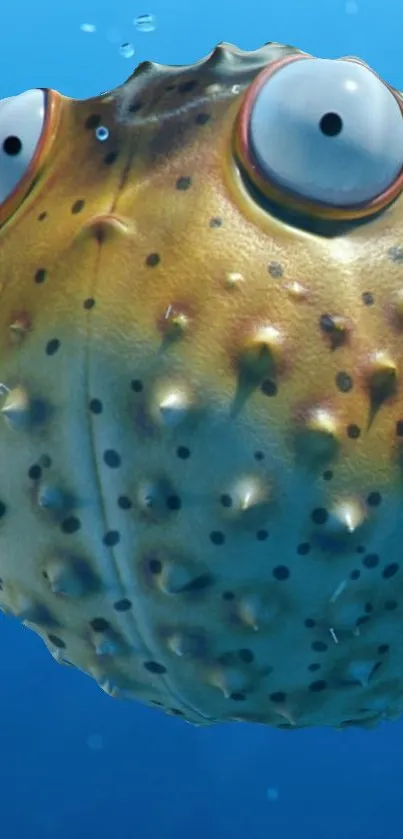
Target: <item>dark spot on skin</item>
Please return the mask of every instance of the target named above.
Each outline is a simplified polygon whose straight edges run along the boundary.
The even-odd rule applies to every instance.
[[[210,114],[203,112],[199,112],[201,113],[197,114],[195,120],[196,124],[202,126],[206,124],[210,119]]]
[[[286,695],[284,692],[278,691],[273,693],[269,695],[269,697],[271,701],[277,704],[281,704],[285,702],[286,700]]]
[[[35,464],[35,465],[31,466],[28,472],[28,477],[33,480],[39,480],[42,474],[42,470],[39,465]]]
[[[312,650],[319,652],[324,652],[328,650],[328,645],[323,642],[319,641],[314,641],[311,645]]]
[[[328,481],[333,479],[333,473],[331,470],[327,470],[322,474],[323,480]]]
[[[85,205],[85,201],[81,199],[78,199],[72,206],[71,210],[72,214],[77,214],[81,212]]]
[[[114,609],[119,612],[129,611],[132,607],[132,605],[131,601],[126,598],[124,598],[114,603]]]
[[[379,558],[378,554],[374,553],[370,553],[366,555],[365,555],[362,561],[363,564],[366,568],[371,569],[376,567],[379,563]]]
[[[323,680],[319,680],[310,684],[309,689],[312,692],[319,692],[325,689],[326,689],[327,685],[325,681]]]
[[[104,159],[104,163],[107,165],[112,165],[116,160],[118,156],[118,152],[116,151],[110,151],[105,155]]]
[[[367,502],[369,506],[378,506],[381,504],[382,498],[381,494],[376,491],[374,491],[369,494],[367,498]]]
[[[222,599],[226,601],[232,601],[236,599],[236,597],[234,593],[230,591],[227,591],[222,593]]]
[[[132,508],[132,503],[128,497],[123,495],[118,497],[118,504],[119,508],[123,510],[127,510]]]
[[[264,453],[261,451],[256,451],[254,454],[254,458],[258,461],[262,461],[264,458]]]
[[[116,451],[112,450],[105,450],[103,457],[105,464],[111,468],[116,468],[120,466],[121,462],[121,457]]]
[[[218,531],[212,531],[210,534],[210,541],[215,545],[222,545],[225,541],[225,536],[222,532]]]
[[[119,543],[120,539],[120,535],[118,531],[114,530],[111,530],[106,532],[103,539],[103,544],[108,547],[114,547]]]
[[[49,355],[54,355],[58,350],[60,346],[60,340],[56,339],[52,339],[47,343],[46,348],[46,354]]]
[[[46,270],[42,268],[37,270],[35,274],[34,279],[37,284],[40,284],[44,282],[46,278]]]
[[[311,672],[315,672],[321,669],[321,665],[318,663],[313,663],[308,666],[308,670]]]
[[[304,543],[300,543],[297,547],[297,553],[302,556],[306,555],[309,553],[310,549],[310,544],[306,542]]]
[[[167,672],[165,667],[162,665],[156,662],[152,661],[148,661],[143,664],[144,668],[149,672],[153,673],[154,674],[163,674]]]
[[[190,187],[192,183],[192,179],[187,176],[183,176],[176,180],[176,189],[182,191],[188,190]]]
[[[101,401],[99,399],[93,398],[95,399],[91,399],[89,403],[89,407],[90,411],[94,414],[98,414],[102,413],[103,409],[103,405]]]
[[[95,300],[92,298],[86,298],[83,303],[83,307],[87,310],[88,310],[94,307],[95,303]]]
[[[210,219],[209,223],[209,227],[212,228],[218,228],[222,226],[222,219],[221,219],[218,217],[214,217]]]
[[[261,386],[261,390],[264,395],[271,397],[273,397],[277,395],[277,393],[278,389],[276,383],[274,381],[267,379],[269,380],[265,380]]]
[[[396,601],[386,601],[385,605],[385,609],[388,610],[395,610],[398,606],[398,602]]]
[[[108,621],[101,617],[96,617],[90,621],[90,625],[92,629],[96,632],[102,632],[107,631],[110,627],[110,625]]]
[[[389,650],[389,645],[387,644],[383,644],[378,647],[378,653],[382,655],[387,653]]]
[[[245,663],[252,663],[254,660],[254,655],[252,651],[249,649],[245,648],[239,650],[238,653],[239,658]]]
[[[86,120],[84,125],[87,130],[92,130],[96,128],[100,125],[101,121],[101,116],[97,114],[91,114]]]
[[[330,343],[330,346],[333,351],[345,344],[347,340],[348,334],[345,324],[341,325],[340,318],[336,318],[327,313],[321,316],[319,320],[320,329],[327,337]]]
[[[152,253],[147,256],[146,261],[146,265],[150,267],[154,267],[160,263],[160,257],[158,253]]]
[[[358,580],[360,578],[361,574],[361,572],[357,569],[356,569],[352,571],[350,575],[350,579],[354,580]]]
[[[353,382],[352,378],[346,371],[341,371],[337,373],[335,380],[337,388],[344,393],[349,392],[353,386]]]
[[[227,508],[231,507],[233,502],[231,496],[225,493],[220,496],[220,501],[221,505]]]
[[[306,628],[313,628],[316,626],[316,622],[314,619],[308,618],[306,620],[305,618],[304,624]]]
[[[389,563],[384,569],[382,573],[382,575],[385,579],[390,578],[396,574],[399,570],[399,565],[396,563]]]
[[[282,267],[280,263],[273,261],[268,264],[268,272],[272,278],[278,278],[282,277],[284,272]]]
[[[235,692],[230,695],[230,698],[235,701],[244,701],[246,698],[245,694],[239,692]]]
[[[42,211],[38,216],[38,221],[42,221],[46,219],[47,215],[47,213],[46,211]]]
[[[362,300],[365,306],[372,306],[374,303],[374,297],[372,293],[367,291],[362,294]]]
[[[131,389],[135,392],[141,392],[143,389],[143,383],[138,379],[136,379],[131,381]]]
[[[182,504],[181,501],[180,497],[176,495],[170,495],[166,500],[166,505],[168,509],[175,511],[181,509]]]
[[[361,434],[361,430],[358,425],[354,424],[349,424],[347,427],[346,432],[347,430],[347,436],[351,439],[357,439],[360,435]]]
[[[61,525],[61,529],[64,533],[69,534],[75,533],[79,530],[81,526],[81,522],[77,517],[71,516],[64,520]]]
[[[318,525],[322,525],[327,522],[328,516],[328,511],[324,508],[317,508],[312,511],[311,518],[314,523]]]
[[[179,446],[176,451],[177,456],[181,459],[188,459],[190,456],[190,451],[187,447],[183,446]]]
[[[276,566],[273,570],[273,575],[277,580],[282,581],[288,579],[290,575],[290,573],[289,569],[285,566],[279,565],[281,566]]]
[[[261,529],[262,530],[258,530],[256,534],[256,537],[258,541],[265,541],[268,537],[269,535],[267,530]]]

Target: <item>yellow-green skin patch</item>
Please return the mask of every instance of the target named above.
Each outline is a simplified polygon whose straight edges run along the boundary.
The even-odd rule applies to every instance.
[[[37,179],[26,198],[0,229],[0,367],[2,422],[0,426],[0,605],[39,633],[56,659],[87,671],[112,696],[132,697],[198,724],[235,720],[257,721],[280,727],[370,725],[403,711],[403,532],[402,497],[403,197],[373,220],[334,237],[323,237],[286,225],[258,207],[238,179],[230,160],[234,121],[248,86],[267,63],[297,50],[272,44],[249,54],[224,45],[190,68],[141,65],[125,85],[109,94],[86,101],[59,100],[57,125],[40,161]],[[95,134],[100,125],[108,128],[109,139],[101,143]]]

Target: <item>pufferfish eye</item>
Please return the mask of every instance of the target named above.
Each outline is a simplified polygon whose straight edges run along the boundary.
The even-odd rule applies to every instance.
[[[365,65],[354,61],[304,58],[287,63],[259,77],[247,95],[240,113],[238,128],[240,156],[252,181],[258,177],[260,186],[288,191],[300,200],[346,209],[372,201],[391,188],[403,169],[403,115],[397,99],[389,88]]]
[[[33,89],[16,96],[0,100],[0,204],[10,195],[29,169],[30,164],[35,154],[44,128],[46,99],[45,92],[40,89]]]

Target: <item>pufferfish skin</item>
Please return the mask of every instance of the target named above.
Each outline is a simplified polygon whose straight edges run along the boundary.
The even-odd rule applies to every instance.
[[[278,728],[372,726],[403,711],[403,135],[402,96],[359,59],[325,60],[274,42],[247,53],[225,43],[193,66],[168,67],[146,62],[118,89],[85,101],[73,101],[51,90],[34,89],[0,103],[0,607],[40,635],[56,661],[84,670],[110,695],[137,700],[198,725],[237,720],[264,723]]]

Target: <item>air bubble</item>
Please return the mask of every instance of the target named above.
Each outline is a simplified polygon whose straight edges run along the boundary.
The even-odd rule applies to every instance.
[[[103,142],[105,142],[109,137],[109,131],[106,126],[98,126],[98,127],[95,132],[96,137],[98,141]]]
[[[122,57],[127,58],[127,59],[133,57],[135,51],[133,46],[131,43],[125,42],[120,46],[120,50],[119,50]]]
[[[85,32],[86,33],[92,33],[96,32],[96,27],[94,24],[86,23],[82,23],[80,27],[81,31]]]
[[[152,14],[143,14],[136,17],[133,22],[137,30],[141,32],[151,32],[155,30],[156,26],[156,17]]]
[[[352,15],[352,14],[356,14],[358,11],[358,4],[354,1],[356,0],[347,0],[346,4],[345,5],[345,9],[346,13]]]

